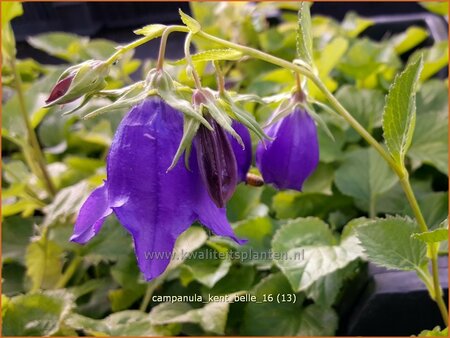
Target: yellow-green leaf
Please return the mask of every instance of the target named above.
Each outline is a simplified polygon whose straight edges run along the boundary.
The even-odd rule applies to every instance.
[[[400,165],[404,166],[404,158],[411,142],[415,126],[416,116],[416,95],[417,85],[423,65],[421,57],[409,63],[403,72],[396,76],[387,96],[383,114],[383,126],[384,136],[389,152],[394,160]]]

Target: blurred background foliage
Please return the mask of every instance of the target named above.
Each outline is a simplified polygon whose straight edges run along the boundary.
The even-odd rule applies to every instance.
[[[160,277],[149,283],[144,282],[136,265],[131,238],[115,219],[108,220],[100,234],[84,247],[69,242],[75,216],[89,192],[105,179],[105,158],[115,131],[126,110],[116,111],[85,121],[80,117],[110,102],[105,98],[95,98],[73,115],[63,115],[78,103],[43,109],[44,102],[59,75],[69,65],[92,59],[106,59],[115,51],[116,43],[103,39],[93,39],[63,32],[53,32],[32,36],[27,40],[31,46],[63,61],[62,65],[44,65],[31,58],[17,60],[17,67],[25,93],[26,110],[43,150],[57,193],[53,198],[29,167],[21,149],[28,139],[19,111],[20,103],[14,83],[14,71],[5,63],[2,67],[2,311],[3,335],[199,335],[208,334],[277,335],[334,335],[339,328],[339,319],[348,313],[366,278],[366,263],[352,232],[360,217],[369,218],[391,214],[412,215],[396,178],[387,166],[343,120],[318,109],[335,139],[319,128],[320,162],[318,169],[308,181],[303,192],[287,191],[278,192],[269,186],[259,187],[239,186],[226,211],[238,236],[250,239],[248,244],[238,247],[226,239],[214,237],[198,224],[191,228],[177,241],[177,250],[188,252],[211,250],[219,252],[237,251],[244,253],[275,251],[280,252],[307,247],[311,258],[288,267],[281,261],[254,259],[243,260],[190,258],[176,262]],[[364,32],[378,23],[348,12],[342,22],[319,14],[312,18],[314,58],[322,79],[353,116],[381,141],[381,117],[385,95],[395,75],[415,53],[424,52],[425,64],[417,99],[417,125],[408,159],[413,185],[428,223],[434,228],[447,217],[448,133],[448,84],[446,76],[436,75],[448,62],[448,41],[434,41],[426,27],[411,25],[399,33],[385,32],[381,39],[374,40]],[[190,4],[193,15],[207,32],[291,60],[295,58],[298,3],[211,3],[195,2]],[[224,62],[227,89],[265,97],[268,101],[292,88],[296,81],[290,72],[253,59],[243,58],[235,62]],[[237,303],[155,303],[153,295],[230,295],[249,292],[261,299],[264,294],[296,294],[297,302]],[[155,60],[137,58],[129,52],[115,66],[108,79],[108,89],[119,88],[143,78]],[[275,103],[262,104],[246,103],[247,108],[262,124],[275,108]],[[216,88],[214,69],[205,62],[195,62],[204,85]],[[169,60],[166,67],[180,82],[192,86],[183,66]],[[213,44],[195,40],[197,50],[214,48]],[[310,85],[309,94],[321,101],[320,92]],[[267,18],[275,11],[280,14],[275,22]],[[425,6],[432,11],[443,11],[430,5]]]

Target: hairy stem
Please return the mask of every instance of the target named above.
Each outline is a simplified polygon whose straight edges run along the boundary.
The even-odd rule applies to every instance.
[[[195,83],[195,85],[197,89],[201,89],[201,83],[200,78],[194,66],[190,52],[190,48],[192,39],[192,33],[188,33],[185,40],[184,49],[185,56],[187,64]]]
[[[14,56],[11,60],[11,67],[13,71],[15,87],[18,97],[20,112],[24,121],[28,136],[28,141],[30,148],[26,147],[22,147],[26,158],[29,158],[29,161],[34,161],[34,163],[29,163],[31,169],[37,177],[41,179],[48,194],[52,197],[56,194],[56,190],[48,172],[46,162],[34,129],[31,124],[26,107],[21,79],[16,64],[16,60]],[[33,165],[37,163],[37,166]]]

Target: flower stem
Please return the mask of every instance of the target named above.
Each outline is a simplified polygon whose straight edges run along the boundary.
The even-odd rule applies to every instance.
[[[145,312],[149,305],[151,300],[151,297],[158,286],[160,285],[160,281],[158,280],[153,280],[155,281],[150,282],[147,287],[146,292],[140,306],[140,311]]]
[[[184,46],[184,50],[186,61],[189,67],[197,89],[201,89],[201,83],[200,78],[196,70],[191,57],[190,50],[191,42],[193,34],[191,33],[192,32],[188,33],[186,37]]]
[[[76,256],[71,262],[69,265],[66,269],[64,273],[58,281],[56,285],[56,288],[64,288],[72,276],[73,276],[82,260],[81,256]]]
[[[30,122],[26,106],[21,79],[16,64],[15,56],[12,57],[10,62],[14,77],[15,88],[18,96],[19,105],[20,109],[19,109],[26,127],[28,135],[28,141],[30,148],[26,146],[21,146],[26,158],[27,158],[32,162],[34,161],[37,165],[36,167],[33,163],[29,163],[31,169],[37,177],[41,179],[48,194],[52,197],[56,195],[56,190],[48,172],[45,159],[35,132]]]

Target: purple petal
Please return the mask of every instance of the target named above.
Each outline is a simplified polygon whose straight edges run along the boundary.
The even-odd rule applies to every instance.
[[[272,142],[267,142],[266,148],[259,142],[256,153],[256,162],[257,166],[261,172],[266,183],[271,183],[279,189],[293,189],[301,191],[304,181],[310,176],[317,166],[319,161],[319,149],[316,125],[314,121],[307,112],[301,109],[297,108],[294,112],[269,127],[265,131],[268,136],[275,138]]]
[[[204,185],[200,176],[197,161],[195,161],[196,153],[195,155],[196,150],[193,148],[190,160],[191,176],[190,184],[192,185],[191,196],[193,200],[193,209],[196,214],[196,217],[199,222],[210,229],[215,234],[219,236],[225,236],[230,238],[240,244],[244,244],[247,240],[238,239],[227,219],[226,214],[226,208],[218,208],[211,199]]]
[[[104,185],[94,190],[90,195],[81,208],[74,227],[74,232],[70,239],[71,241],[83,244],[85,243],[95,236],[100,230],[107,216],[111,214],[113,210],[109,207],[107,183],[104,184]]]
[[[244,149],[231,134],[227,134],[235,156],[237,165],[238,175],[239,182],[245,182],[247,173],[250,169],[252,158],[252,147],[250,134],[247,128],[243,125],[237,121],[233,121],[232,126],[234,130],[238,133],[244,143],[245,149]]]
[[[185,167],[182,159],[172,170],[167,172],[182,136],[183,121],[182,115],[159,99],[155,98],[147,101],[132,109],[120,124],[113,141],[107,163],[107,171],[109,186],[109,197],[115,213],[122,224],[133,236],[138,264],[146,279],[149,280],[158,276],[164,271],[169,262],[176,238],[194,222],[195,215],[192,209],[191,188],[189,183],[191,174]]]

